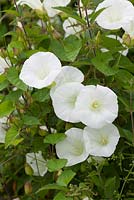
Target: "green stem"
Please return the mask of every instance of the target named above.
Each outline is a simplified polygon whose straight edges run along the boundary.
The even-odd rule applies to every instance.
[[[127,175],[125,178],[124,182],[121,189],[118,200],[121,200],[121,197],[125,186],[132,171],[134,167],[134,164],[132,164],[132,166]]]

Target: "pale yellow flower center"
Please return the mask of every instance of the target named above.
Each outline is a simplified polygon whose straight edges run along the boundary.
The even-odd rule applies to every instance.
[[[90,106],[92,110],[99,110],[101,106],[101,103],[99,101],[95,100],[96,101],[92,102],[91,106]]]
[[[102,136],[100,142],[101,145],[107,145],[108,143],[108,138],[106,136]]]

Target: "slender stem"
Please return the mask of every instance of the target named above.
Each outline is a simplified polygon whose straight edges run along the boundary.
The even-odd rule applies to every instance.
[[[87,8],[85,6],[85,12],[86,18],[88,29],[89,35],[91,40],[92,38],[93,40],[93,37],[91,29],[90,22],[88,16]],[[94,56],[96,56],[96,53],[94,47],[93,48],[92,47]]]
[[[134,167],[134,164],[132,164],[132,166],[127,175],[122,186],[118,200],[120,200],[125,186],[132,171]]]
[[[80,0],[78,0],[78,9],[81,19],[82,17],[82,16],[80,4]]]
[[[86,18],[88,29],[89,35],[91,40],[93,40],[93,37],[91,29],[90,22],[88,16],[87,8],[85,6],[85,12]],[[96,57],[96,52],[94,47],[92,44],[92,49],[94,57]],[[95,79],[96,77],[96,71],[95,66],[93,70],[94,76]]]
[[[22,25],[24,33],[26,37],[29,48],[30,49],[31,49],[31,45],[29,40],[28,37],[24,24],[24,23],[20,14],[18,6],[16,2],[16,0],[14,0],[15,8],[16,6],[16,11],[18,12],[20,21]]]
[[[134,146],[134,123],[133,110],[132,106],[133,104],[133,96],[131,90],[130,92],[130,116],[131,120],[132,132],[133,138],[132,142]]]

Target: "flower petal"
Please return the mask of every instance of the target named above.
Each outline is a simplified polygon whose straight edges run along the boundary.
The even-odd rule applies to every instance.
[[[104,126],[104,125],[108,123],[112,123],[118,115],[118,106],[117,97],[115,93],[110,89],[109,88],[98,85],[96,86],[91,85],[89,86],[85,86],[80,92],[77,98],[75,109],[75,112],[77,112],[77,116],[79,117],[80,121],[84,123],[86,125],[92,128],[100,128]]]
[[[30,58],[26,60],[23,66],[19,77],[23,82],[29,86],[34,87],[40,89],[44,87],[46,87],[52,84],[56,77],[59,73],[61,70],[61,65],[60,61],[53,53],[49,52],[40,52],[33,54]]]
[[[84,86],[82,84],[78,83],[67,83],[63,85],[62,85],[57,88],[52,96],[52,99],[54,110],[57,116],[61,119],[68,122],[78,122],[80,121],[78,117],[77,112],[75,112],[75,105],[77,97],[80,91]]]
[[[50,92],[50,96],[52,97],[57,87],[58,87],[66,83],[72,82],[76,82],[80,83],[83,82],[84,78],[84,75],[83,74],[79,69],[72,66],[63,66],[61,71],[58,75],[55,80],[56,85],[55,86],[51,88]]]
[[[56,152],[59,158],[63,158],[68,160],[66,167],[67,166],[71,166],[76,164],[82,162],[87,159],[88,155],[88,151],[87,153],[85,146],[85,142],[83,138],[83,130],[81,129],[76,128],[72,128],[65,132],[65,133],[67,137],[62,141],[57,144],[56,145]]]
[[[43,176],[45,175],[47,171],[46,162],[42,156],[42,154],[40,150],[39,152],[35,153],[34,152],[30,153],[27,153],[26,156],[26,163],[28,163],[31,167],[33,169],[35,177],[36,176]]]
[[[114,152],[116,148],[116,146],[119,140],[120,134],[119,136],[119,132],[116,126],[112,124],[107,124],[107,125],[103,127],[100,129],[93,129],[89,127],[85,127],[83,134],[84,134],[84,138],[86,142],[86,147],[89,154],[95,156],[102,156],[107,157],[111,156]]]

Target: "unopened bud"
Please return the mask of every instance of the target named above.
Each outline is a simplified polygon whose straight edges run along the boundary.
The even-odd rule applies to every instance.
[[[100,44],[101,38],[101,34],[99,30],[95,38],[95,42],[97,46]]]
[[[125,33],[122,38],[123,39],[123,43],[127,46],[129,46],[127,47],[131,46],[131,40],[130,35]]]
[[[26,195],[28,195],[32,193],[32,186],[30,182],[26,182],[24,186],[24,190]]]
[[[66,123],[65,128],[66,131],[74,126],[70,123]]]
[[[32,176],[33,174],[33,170],[30,165],[26,163],[25,166],[25,173],[28,175]]]

